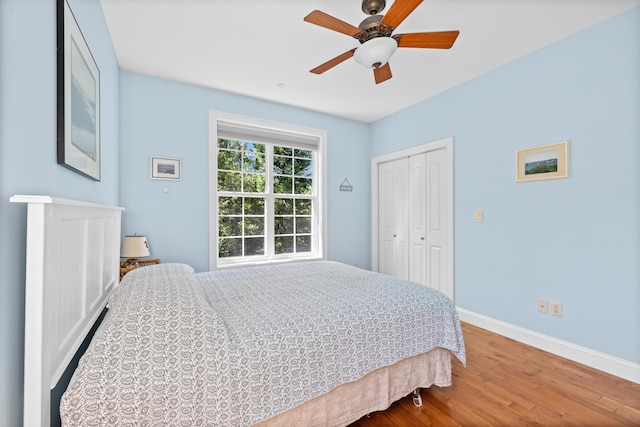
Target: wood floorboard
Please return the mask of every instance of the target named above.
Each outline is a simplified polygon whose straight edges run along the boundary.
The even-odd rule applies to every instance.
[[[467,367],[463,366],[457,359],[452,358],[452,386],[443,388],[433,387],[422,391],[423,407],[415,407],[410,395],[396,402],[387,410],[371,414],[354,423],[349,427],[360,427],[503,426],[578,426],[585,427],[640,426],[640,385],[602,372],[487,331],[463,322],[462,326],[467,350]]]

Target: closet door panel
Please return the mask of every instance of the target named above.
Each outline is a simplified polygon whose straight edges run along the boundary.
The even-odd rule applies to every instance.
[[[380,246],[378,264],[380,272],[404,279],[408,279],[409,275],[408,214],[407,207],[408,187],[408,159],[405,158],[380,164],[378,173],[379,181],[378,185],[379,191],[379,242]]]
[[[427,234],[426,191],[426,153],[423,153],[409,157],[409,198],[408,202],[409,214],[409,231],[410,251],[409,280],[426,285],[428,285],[427,266],[426,238]]]
[[[392,274],[394,269],[394,250],[393,227],[393,208],[390,202],[393,192],[393,172],[391,163],[383,163],[379,165],[379,246],[378,258],[379,271],[385,274]]]
[[[429,251],[427,265],[429,265],[429,277],[428,282],[431,283],[433,288],[443,291],[442,287],[443,281],[447,277],[443,277],[444,270],[443,267],[443,251],[441,247],[433,246],[429,248]]]
[[[393,178],[392,201],[394,221],[394,247],[395,251],[394,270],[394,276],[398,278],[407,280],[409,277],[409,252],[408,229],[408,212],[407,208],[408,200],[408,158],[404,158],[392,162],[393,170]]]
[[[448,286],[447,267],[447,252],[448,248],[447,229],[447,195],[446,188],[447,172],[446,153],[443,149],[428,152],[426,159],[427,181],[426,201],[427,205],[427,252],[428,256],[426,262],[429,286],[445,292]]]

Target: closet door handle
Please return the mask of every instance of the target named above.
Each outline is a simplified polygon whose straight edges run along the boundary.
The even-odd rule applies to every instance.
[[[425,237],[421,237],[420,240],[424,241],[425,239]]]

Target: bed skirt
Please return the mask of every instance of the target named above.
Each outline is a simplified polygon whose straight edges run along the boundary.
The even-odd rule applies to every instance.
[[[432,385],[443,386],[451,386],[451,354],[449,350],[437,348],[428,352],[405,359],[393,365],[380,368],[367,374],[359,380],[341,385],[329,392],[290,410],[257,424],[256,427],[286,427],[294,425],[302,425],[312,427],[332,427],[345,426],[370,413],[387,409],[392,403],[409,394],[417,388],[427,388]]]

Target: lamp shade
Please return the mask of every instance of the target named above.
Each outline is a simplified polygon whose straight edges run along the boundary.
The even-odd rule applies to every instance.
[[[357,48],[354,54],[355,61],[367,68],[372,69],[376,69],[386,64],[399,45],[397,43],[393,38],[387,37],[377,37],[367,41]]]
[[[125,236],[121,248],[121,252],[120,256],[123,258],[134,258],[145,257],[150,255],[149,247],[146,236],[141,236],[136,235],[132,236]]]

